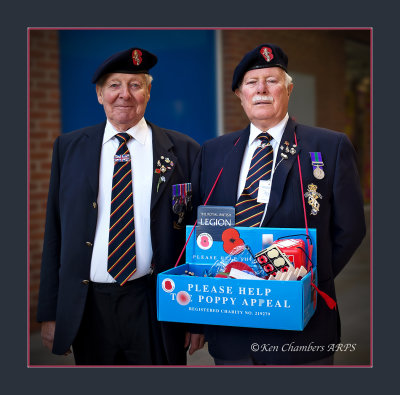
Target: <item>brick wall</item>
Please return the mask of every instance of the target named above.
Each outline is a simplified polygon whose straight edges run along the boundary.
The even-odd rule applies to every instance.
[[[36,315],[40,270],[45,218],[45,213],[50,174],[52,149],[53,142],[60,132],[60,104],[59,81],[59,62],[58,35],[57,31],[31,30],[29,35],[30,47],[29,57],[30,77],[29,83],[30,93],[29,103],[30,119],[30,229],[30,310],[31,332],[40,328],[36,321]]]
[[[338,31],[278,30],[223,30],[222,39],[224,69],[223,76],[223,93],[225,110],[224,117],[225,133],[240,129],[248,124],[248,120],[242,109],[239,100],[230,89],[234,69],[244,55],[257,46],[264,43],[274,43],[282,47],[289,57],[288,71],[311,74],[316,77],[316,103],[317,125],[335,130],[344,131],[346,123],[345,110],[345,58],[344,45],[345,33]]]

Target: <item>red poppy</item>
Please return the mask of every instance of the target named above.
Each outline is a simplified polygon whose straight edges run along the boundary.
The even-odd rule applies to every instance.
[[[227,228],[222,234],[223,248],[226,253],[232,255],[236,255],[240,253],[244,250],[245,246],[245,244],[243,240],[239,237],[240,235],[238,231],[236,229],[232,228]]]
[[[158,168],[154,170],[156,171],[155,172],[158,174],[162,173],[160,172],[162,171]]]

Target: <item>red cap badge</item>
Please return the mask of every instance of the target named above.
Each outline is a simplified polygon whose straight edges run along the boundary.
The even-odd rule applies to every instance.
[[[136,49],[134,49],[132,53],[132,60],[134,64],[135,65],[137,66],[141,64],[142,62],[142,52],[140,50]]]
[[[274,58],[271,48],[267,47],[262,47],[260,51],[260,52],[266,61],[269,62]]]

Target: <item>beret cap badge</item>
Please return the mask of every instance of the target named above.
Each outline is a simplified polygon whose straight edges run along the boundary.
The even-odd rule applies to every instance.
[[[142,52],[140,50],[136,49],[135,48],[132,52],[132,60],[135,66],[137,66],[141,64],[142,62]]]
[[[267,62],[270,62],[274,57],[271,48],[267,47],[262,47],[260,51],[261,54]]]

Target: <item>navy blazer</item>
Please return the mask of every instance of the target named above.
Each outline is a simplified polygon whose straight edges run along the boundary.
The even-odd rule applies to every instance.
[[[95,235],[97,216],[97,200],[99,184],[99,166],[105,123],[58,136],[54,145],[51,175],[48,199],[37,318],[41,321],[56,321],[56,328],[53,349],[54,354],[64,354],[72,344],[79,328],[83,313],[87,294],[93,243]],[[189,137],[181,133],[160,128],[148,122],[152,129],[153,149],[153,170],[161,156],[167,157],[174,162],[175,166],[164,174],[166,180],[157,187],[159,175],[154,172],[151,201],[151,234],[153,253],[153,267],[156,274],[174,266],[185,240],[185,231],[184,226],[180,229],[173,225],[179,217],[172,212],[172,185],[190,182],[195,159],[200,149],[199,144]],[[171,364],[185,364],[186,354],[184,348],[184,329],[182,325],[176,324],[161,323],[167,355]]]
[[[305,223],[297,157],[300,157],[304,194],[310,184],[317,185],[317,190],[322,196],[318,215],[311,215],[311,208],[305,199],[308,227],[317,229],[317,267],[319,288],[336,300],[334,278],[346,264],[365,236],[365,223],[362,196],[353,147],[345,134],[324,129],[299,125],[289,118],[280,145],[287,141],[291,148],[295,143],[294,132],[297,137],[296,153],[283,160],[275,169],[267,212],[262,224],[263,227],[295,228],[305,228]],[[211,355],[217,358],[229,360],[241,359],[251,354],[261,363],[284,364],[297,364],[320,359],[332,353],[329,345],[340,342],[340,323],[338,310],[330,310],[323,300],[319,297],[316,312],[303,331],[266,330],[218,326],[207,326],[205,329]],[[194,179],[195,188],[201,199],[199,203],[204,202],[210,191],[221,168],[223,172],[207,204],[213,205],[234,206],[237,199],[238,180],[245,148],[249,138],[250,126],[243,130],[225,135],[207,142],[203,146],[197,162]],[[324,165],[325,178],[318,180],[314,177],[311,163],[310,152],[321,152]],[[303,348],[309,344],[319,346],[318,350],[289,352],[284,345],[292,343]],[[271,345],[276,347],[274,352],[252,352],[250,348],[252,343]],[[281,161],[279,150],[276,162]]]

